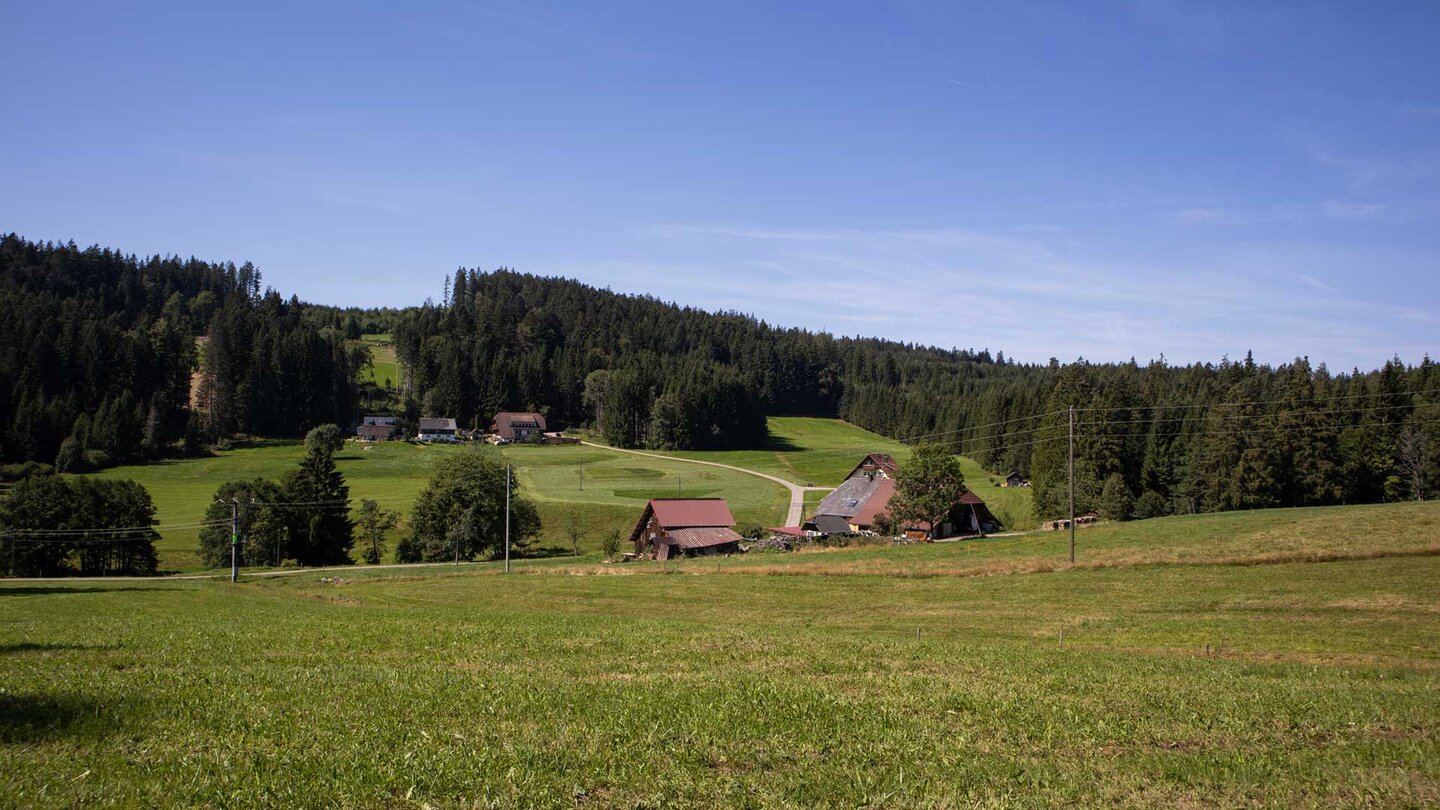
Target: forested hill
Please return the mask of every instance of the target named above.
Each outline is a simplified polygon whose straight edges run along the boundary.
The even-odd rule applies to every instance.
[[[398,357],[410,371],[408,413],[457,414],[463,423],[482,424],[499,409],[518,408],[547,410],[552,421],[570,425],[593,421],[616,444],[700,449],[756,446],[763,438],[764,414],[840,416],[889,435],[909,436],[1034,413],[1044,402],[1054,375],[1050,367],[1014,365],[988,353],[927,348],[878,339],[851,339],[771,326],[739,313],[716,313],[598,289],[573,281],[503,271],[461,271],[447,280],[442,303],[403,312],[394,329]]]
[[[475,425],[504,408],[545,409],[558,424],[594,423],[614,444],[676,448],[756,446],[766,413],[837,416],[880,433],[907,440],[931,438],[977,458],[990,469],[1015,469],[1033,476],[1039,513],[1048,518],[1065,514],[1069,408],[1075,407],[1077,509],[1127,514],[1372,501],[1434,495],[1440,484],[1440,372],[1428,357],[1412,368],[1393,358],[1376,371],[1335,374],[1302,358],[1275,368],[1250,360],[1178,367],[1158,362],[1017,364],[985,352],[942,350],[877,339],[854,339],[774,327],[741,314],[716,314],[554,279],[503,271],[461,271],[446,280],[441,303],[402,312],[395,329],[397,353],[410,372],[406,407],[409,413],[454,414]]]
[[[365,352],[350,345],[337,327],[337,312],[282,299],[274,290],[261,291],[261,275],[253,266],[153,257],[144,260],[109,249],[27,241],[13,234],[0,237],[0,418],[0,460],[54,463],[63,471],[192,450],[238,431],[293,435],[322,422],[349,423],[356,406],[356,374]],[[192,371],[203,370],[197,390],[202,408],[192,408]],[[208,338],[201,358],[196,338]]]
[[[1373,371],[1334,374],[1301,358],[1275,368],[1246,360],[1176,367],[1160,362],[1019,364],[985,351],[944,350],[873,338],[849,338],[776,327],[738,313],[716,313],[510,271],[463,270],[446,278],[439,303],[402,310],[343,310],[288,300],[262,286],[255,267],[156,257],[144,261],[107,249],[31,243],[12,235],[0,244],[0,455],[7,461],[40,461],[71,469],[192,449],[236,433],[296,435],[319,423],[353,424],[360,413],[361,328],[392,330],[403,377],[398,404],[406,417],[454,416],[465,426],[483,426],[499,410],[540,410],[558,427],[592,424],[617,445],[700,449],[762,446],[767,413],[836,416],[900,440],[935,439],[995,470],[1015,469],[1032,476],[1040,516],[1063,514],[1071,406],[1075,408],[1077,507],[1123,514],[1352,502],[1432,496],[1440,489],[1440,370],[1427,358],[1411,367],[1394,358]]]

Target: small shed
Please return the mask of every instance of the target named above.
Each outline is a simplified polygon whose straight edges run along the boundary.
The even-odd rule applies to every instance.
[[[1029,482],[1017,471],[1012,471],[1006,475],[1002,486],[1006,487],[1029,487]]]
[[[733,530],[735,521],[725,500],[720,498],[678,499],[650,499],[630,537],[636,556],[663,560],[679,555],[692,556],[738,552],[742,537]]]

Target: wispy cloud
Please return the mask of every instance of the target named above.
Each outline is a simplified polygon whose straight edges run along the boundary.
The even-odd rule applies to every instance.
[[[1336,261],[1305,247],[1276,243],[1243,244],[1190,259],[1152,264],[1103,260],[1091,249],[1072,250],[1050,235],[961,229],[793,229],[727,225],[669,225],[646,229],[656,242],[650,259],[588,268],[637,290],[715,308],[744,310],[775,323],[792,323],[848,334],[873,334],[936,345],[997,348],[1023,360],[1044,361],[1047,357],[1113,359],[1165,355],[1173,360],[1213,360],[1254,349],[1261,358],[1280,362],[1301,354],[1340,365],[1370,365],[1396,351],[1407,352],[1418,344],[1392,327],[1401,309],[1336,287],[1327,271]]]

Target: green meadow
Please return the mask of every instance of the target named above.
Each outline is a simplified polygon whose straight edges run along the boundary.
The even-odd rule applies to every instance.
[[[635,456],[597,448],[569,445],[543,447],[513,446],[503,449],[504,459],[514,465],[518,489],[536,502],[544,527],[539,547],[582,552],[598,551],[610,530],[628,535],[649,497],[726,497],[740,525],[775,525],[783,520],[789,497],[781,486],[743,473],[681,462]],[[303,457],[303,447],[297,441],[263,440],[206,457],[114,468],[98,474],[104,477],[137,480],[147,488],[156,505],[160,526],[199,522],[220,484],[232,479],[279,478]],[[471,446],[417,445],[401,442],[377,443],[368,447],[351,441],[335,458],[355,500],[369,498],[407,518],[437,459],[451,453],[488,451]],[[162,570],[193,571],[202,567],[196,552],[198,531],[191,529],[163,530],[158,547]],[[407,529],[403,519],[396,536]],[[572,546],[572,525],[577,536]]]
[[[391,335],[385,334],[367,334],[360,338],[370,350],[372,363],[367,376],[362,378],[383,388],[387,387],[387,379],[393,388],[400,388],[401,380],[396,352]]]
[[[500,452],[514,466],[519,489],[536,502],[545,528],[537,546],[554,552],[597,552],[611,531],[627,537],[647,499],[654,497],[724,497],[741,528],[771,526],[784,522],[789,496],[781,486],[740,472],[680,461],[681,457],[732,464],[806,483],[829,485],[839,482],[866,452],[889,452],[902,462],[909,457],[908,447],[838,420],[795,417],[771,418],[772,446],[780,450],[666,454],[678,460],[638,456],[590,446],[507,446]],[[140,481],[152,495],[161,526],[192,524],[201,520],[218,487],[225,481],[261,477],[278,479],[304,456],[301,443],[293,440],[256,440],[210,456],[112,468],[97,474],[104,477]],[[356,502],[365,497],[403,514],[395,537],[406,530],[405,519],[439,458],[449,453],[477,451],[474,447],[387,442],[367,446],[350,441],[335,458]],[[982,496],[1010,530],[1035,526],[1029,489],[1000,489],[974,461],[960,458],[968,485]],[[202,567],[196,552],[197,532],[194,528],[162,529],[158,547],[164,571],[194,571]],[[807,492],[807,513],[823,499],[824,492]]]
[[[1081,531],[1082,563],[1101,552],[1128,556],[1105,567],[1068,567],[1055,537],[1027,538],[792,555],[788,559],[891,555],[911,561],[908,569],[763,570],[737,559],[654,566],[522,561],[508,577],[494,563],[450,569],[375,570],[224,581],[0,582],[0,803],[7,806],[450,807],[873,807],[1434,806],[1440,790],[1440,507],[1421,504],[1182,517]],[[989,555],[987,570],[963,570],[975,554]],[[1054,564],[1033,566],[1038,550]]]

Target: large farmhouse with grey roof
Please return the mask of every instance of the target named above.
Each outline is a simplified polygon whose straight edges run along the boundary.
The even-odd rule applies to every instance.
[[[896,488],[895,475],[899,469],[898,463],[888,454],[873,453],[866,456],[852,470],[846,480],[822,500],[806,528],[825,534],[857,533],[871,531],[880,516],[886,514]],[[983,533],[998,528],[998,522],[978,496],[967,491],[938,528],[922,522],[902,527],[907,534],[928,539],[937,539]]]

